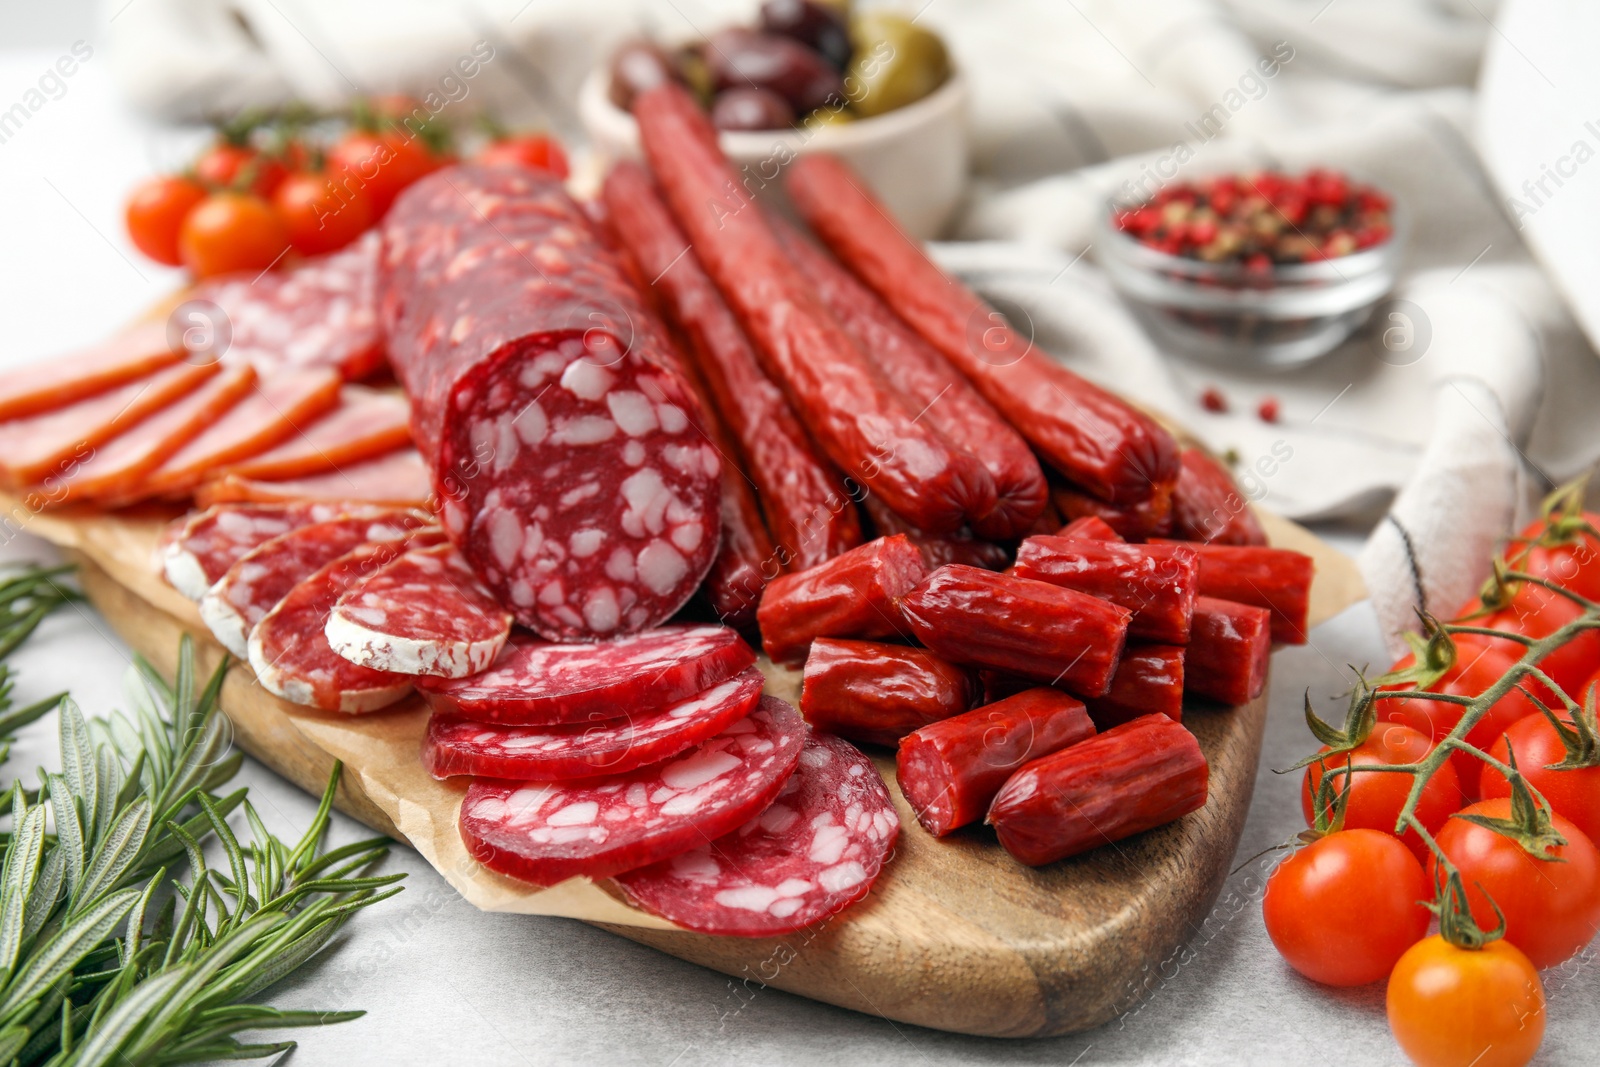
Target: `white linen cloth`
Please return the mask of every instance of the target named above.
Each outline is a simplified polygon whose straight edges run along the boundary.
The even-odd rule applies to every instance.
[[[1482,581],[1494,543],[1527,516],[1540,491],[1587,470],[1600,453],[1591,413],[1600,398],[1600,364],[1543,270],[1529,254],[1474,146],[1475,77],[1487,43],[1521,52],[1489,25],[1494,6],[1479,0],[930,0],[901,6],[943,34],[972,85],[973,187],[938,256],[1014,315],[1026,314],[1040,342],[1076,369],[1176,418],[1217,450],[1237,453],[1245,490],[1263,505],[1298,519],[1377,523],[1360,561],[1388,640],[1412,624],[1417,607],[1448,614]],[[145,108],[177,118],[297,97],[328,103],[356,92],[437,92],[457,106],[488,105],[515,122],[543,121],[568,138],[581,135],[570,106],[583,75],[621,36],[644,28],[666,37],[690,36],[751,15],[753,3],[736,0],[485,0],[461,7],[362,0],[137,0],[107,22],[112,67],[128,96]],[[1393,314],[1316,364],[1283,373],[1187,362],[1159,353],[1114,296],[1094,263],[1094,222],[1109,196],[1178,158],[1178,179],[1243,167],[1342,167],[1394,193],[1410,219],[1409,248]],[[470,82],[451,81],[454,59],[485,39],[496,54]],[[1231,410],[1214,414],[1198,404],[1203,390],[1220,390]],[[1267,424],[1254,413],[1264,398],[1278,401],[1280,420]],[[1493,171],[1514,188],[1519,164],[1502,160]],[[1567,211],[1594,200],[1571,193]],[[1262,57],[1280,61],[1268,77]]]

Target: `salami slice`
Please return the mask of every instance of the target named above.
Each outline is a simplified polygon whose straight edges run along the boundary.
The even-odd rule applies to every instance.
[[[736,829],[770,805],[796,768],[807,731],[796,710],[781,700],[765,696],[753,713],[671,761],[604,778],[569,782],[536,784],[496,779],[478,779],[469,787],[461,806],[460,829],[472,855],[491,870],[545,887],[575,876],[607,877],[676,856]]]
[[[403,193],[384,223],[384,325],[396,371],[413,402],[413,433],[432,473],[446,528],[481,579],[521,622],[550,639],[592,639],[643,630],[672,616],[694,592],[713,563],[719,540],[721,463],[716,451],[694,428],[698,411],[660,323],[642,302],[625,269],[555,177],[522,168],[464,166],[436,172]]]
[[[191,392],[221,369],[214,364],[179,364],[164,368],[150,375],[46,413],[0,423],[0,478],[13,487],[31,485],[70,473],[76,465],[89,459],[98,447]]]
[[[248,661],[264,689],[289,702],[328,711],[360,713],[390,705],[410,692],[410,678],[354,664],[333,650],[324,634],[327,620],[338,600],[355,585],[403,552],[406,541],[368,542],[328,564],[294,586],[249,634]],[[426,532],[412,541],[433,539]]]
[[[338,252],[311,259],[290,270],[234,275],[207,281],[196,288],[192,298],[214,301],[225,313],[231,333],[225,360],[250,363],[266,374],[289,368],[331,368],[350,380],[364,377],[383,364],[383,348],[377,320],[376,276],[379,242],[377,232],[371,232]]]
[[[334,472],[343,467],[402,449],[410,443],[409,405],[402,396],[382,393],[348,384],[341,390],[339,406],[313,423],[301,427],[295,435],[271,449],[228,465],[228,471],[241,477],[265,480],[283,480]]]
[[[196,601],[243,556],[266,542],[300,527],[337,518],[343,512],[337,505],[294,505],[219,505],[176,520],[172,536],[161,549],[160,561],[167,580],[181,593]]]
[[[756,654],[734,629],[713,625],[674,625],[604,642],[570,645],[542,641],[523,633],[515,633],[489,671],[462,680],[418,678],[416,685],[434,710],[481,721],[521,724],[551,724],[620,718],[637,709],[652,709],[689,698],[753,665]]]
[[[749,714],[758,705],[765,676],[754,666],[685,700],[600,723],[535,727],[499,725],[437,715],[431,717],[422,756],[429,773],[439,779],[464,774],[520,780],[562,780],[620,773],[667,759],[704,740]]]
[[[92,347],[8,371],[0,385],[0,419],[16,419],[60,408],[76,401],[147,376],[178,361],[183,353],[170,348],[164,323],[144,323]]]
[[[302,478],[273,481],[230,474],[204,484],[196,491],[196,502],[203,506],[225,502],[296,502],[356,501],[399,507],[428,508],[433,500],[427,471],[418,452],[408,448],[323,473]]]
[[[211,472],[232,462],[259,453],[298,433],[300,427],[311,423],[337,404],[341,378],[331,369],[293,369],[275,372],[257,382],[254,388],[223,418],[203,431],[150,473],[130,496],[146,497],[187,493]]]
[[[832,736],[814,735],[806,740],[796,772],[770,807],[734,832],[671,859],[616,877],[631,904],[702,933],[755,937],[773,936],[799,930],[835,914],[867,894],[890,855],[900,825],[887,789],[870,760],[847,742]]]
[[[332,561],[367,542],[402,542],[428,521],[427,517],[414,512],[392,511],[373,515],[361,514],[300,527],[264,543],[243,556],[203,594],[199,602],[200,615],[223,646],[241,658],[248,655],[248,638],[255,625],[270,612],[297,583]]]
[[[457,678],[482,672],[493,662],[509,636],[512,618],[479,583],[456,549],[449,544],[411,550],[366,578],[342,597],[328,619],[324,634],[333,650],[353,663],[389,673]]]

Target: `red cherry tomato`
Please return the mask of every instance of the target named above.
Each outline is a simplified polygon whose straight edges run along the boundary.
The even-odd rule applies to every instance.
[[[1387,985],[1387,1014],[1391,1031],[1409,1059],[1421,1067],[1522,1067],[1532,1059],[1541,1044],[1545,1026],[1545,997],[1537,971],[1524,953],[1502,939],[1475,950],[1459,948],[1436,934],[1417,943],[1397,962]]]
[[[195,161],[194,170],[196,177],[203,183],[222,190],[235,190],[235,184],[243,179],[247,169],[250,174],[248,191],[262,197],[270,197],[287,173],[284,164],[276,157],[263,153],[252,147],[220,142],[208,149]]]
[[[1476,923],[1486,931],[1498,924],[1491,898],[1505,916],[1505,939],[1520,948],[1539,969],[1562,963],[1587,945],[1600,927],[1600,853],[1577,826],[1559,814],[1553,814],[1552,826],[1568,843],[1551,850],[1552,862],[1535,858],[1512,839],[1490,829],[1452,817],[1435,839],[1442,852],[1461,872]],[[1471,805],[1460,813],[1506,819],[1511,813],[1511,800],[1496,798]]]
[[[344,181],[336,182],[328,173],[307,171],[289,175],[274,195],[274,206],[286,225],[291,246],[304,255],[317,255],[342,248],[368,229],[373,221],[371,204],[366,192],[343,172],[338,175]]]
[[[1349,795],[1346,802],[1344,829],[1369,829],[1393,835],[1396,823],[1415,778],[1409,774],[1357,771],[1348,777]],[[1348,754],[1328,760],[1329,770],[1349,766],[1400,766],[1418,763],[1434,748],[1429,738],[1416,730],[1397,723],[1379,723],[1366,742]],[[1465,803],[1453,763],[1447,762],[1428,780],[1414,812],[1430,834],[1436,834],[1447,818]],[[1319,763],[1308,765],[1302,788],[1302,809],[1309,826],[1314,823],[1314,796],[1325,772]],[[1428,856],[1428,848],[1419,835],[1409,830],[1400,839],[1424,863]],[[1345,775],[1337,774],[1332,781],[1336,792],[1342,792],[1346,785]]]
[[[150,259],[171,266],[178,266],[182,262],[178,245],[180,229],[184,219],[195,206],[206,199],[207,193],[201,184],[185,177],[173,175],[153,177],[139,184],[129,196],[125,210],[125,223],[130,238],[138,249]]]
[[[1429,913],[1419,902],[1432,897],[1420,862],[1395,837],[1365,828],[1334,833],[1296,851],[1276,867],[1268,881],[1262,905],[1266,928],[1276,948],[1297,971],[1314,981],[1337,986],[1364,985],[1386,977],[1404,952],[1428,933]]]
[[[198,278],[236,271],[261,271],[272,265],[288,249],[289,237],[284,222],[268,202],[255,195],[223,192],[211,195],[188,214],[181,229],[179,242],[183,262]]]
[[[1566,750],[1557,731],[1543,715],[1533,715],[1513,724],[1488,752],[1497,759],[1508,763],[1508,747],[1514,749],[1518,767],[1531,785],[1545,797],[1553,811],[1577,825],[1592,842],[1600,838],[1600,766],[1557,770],[1547,768],[1566,759]],[[1481,764],[1479,795],[1485,799],[1510,796],[1510,787],[1505,777],[1489,764]]]
[[[1508,546],[1506,554],[1514,569],[1553,581],[1591,600],[1600,600],[1600,539],[1585,531],[1575,529],[1551,546],[1534,544],[1549,527],[1545,519],[1540,519],[1528,525]],[[1600,513],[1582,511],[1581,519],[1596,529],[1600,529]]]
[[[1525,583],[1519,587],[1509,606],[1481,621],[1475,620],[1475,624],[1517,633],[1536,639],[1545,637],[1582,615],[1582,609],[1569,599],[1547,588]],[[1538,666],[1570,695],[1579,696],[1583,685],[1600,667],[1600,631],[1591,630],[1578,635],[1543,659]],[[1524,650],[1510,641],[1500,647],[1513,659],[1520,658]],[[1475,601],[1468,605],[1465,614],[1477,609],[1479,602]],[[1534,691],[1544,699],[1537,687]]]
[[[560,143],[553,138],[542,134],[525,134],[497,140],[483,147],[474,158],[476,162],[489,165],[511,164],[547,170],[559,178],[566,179],[570,171],[567,157]]]
[[[444,164],[419,139],[402,130],[383,134],[357,130],[345,135],[329,154],[329,171],[342,170],[352,175],[366,193],[372,206],[374,218],[381,218],[395,199],[407,186]]]

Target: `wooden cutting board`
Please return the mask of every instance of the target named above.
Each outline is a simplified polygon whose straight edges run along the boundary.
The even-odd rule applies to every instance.
[[[427,710],[415,700],[363,717],[328,715],[285,704],[262,689],[244,664],[232,669],[221,699],[241,748],[310,792],[320,791],[336,758],[347,764],[337,806],[355,818],[412,845],[468,900],[484,909],[575,917],[734,977],[752,993],[765,985],[903,1022],[970,1034],[1001,1036],[1053,1036],[1097,1026],[1134,1006],[1158,967],[1211,908],[1225,879],[1248,809],[1265,725],[1266,698],[1232,709],[1196,704],[1184,712],[1211,765],[1208,805],[1172,825],[1036,870],[1018,865],[981,826],[938,841],[921,830],[895,784],[892,758],[877,758],[900,813],[902,830],[895,856],[869,897],[827,923],[783,938],[723,938],[687,932],[627,906],[610,889],[578,879],[541,891],[485,871],[468,856],[454,825],[465,785],[435,782],[422,771],[418,756]],[[222,657],[191,604],[158,578],[151,561],[164,513],[105,515],[68,511],[31,516],[25,528],[62,546],[80,563],[82,585],[93,603],[125,641],[170,675],[181,633],[194,634],[202,668],[208,672]],[[1351,562],[1292,524],[1264,516],[1274,543],[1308,552],[1318,560],[1311,622],[1326,620],[1364,595]],[[768,664],[769,691],[794,700],[799,676]]]

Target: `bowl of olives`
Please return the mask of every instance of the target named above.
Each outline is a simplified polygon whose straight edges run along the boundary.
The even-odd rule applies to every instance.
[[[579,111],[597,153],[606,158],[638,158],[640,138],[630,110],[635,95],[668,79],[685,85],[705,104],[726,155],[746,173],[747,184],[780,210],[787,210],[780,176],[785,165],[801,154],[828,151],[849,161],[915,238],[935,237],[960,199],[967,174],[966,87],[939,37],[902,14],[879,10],[852,14],[840,0],[765,0],[757,27],[731,26],[689,42],[628,41],[588,77],[579,95]]]

